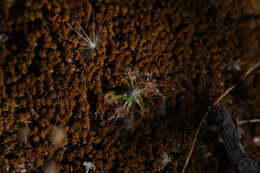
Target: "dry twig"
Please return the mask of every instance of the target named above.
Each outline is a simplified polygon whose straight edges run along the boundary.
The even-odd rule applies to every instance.
[[[219,104],[222,99],[227,95],[236,87],[238,83],[236,83],[229,88],[214,102],[212,106],[210,106],[208,110],[203,117],[199,124],[198,128],[196,130],[194,138],[186,160],[184,166],[182,170],[182,173],[185,173],[185,171],[188,165],[189,161],[194,149],[199,133],[201,128],[207,117],[209,113],[209,110],[213,107]],[[240,79],[241,80],[245,78],[252,72],[260,66],[260,62],[258,62],[242,75]]]
[[[260,121],[260,119],[252,119],[250,120],[244,120],[238,121],[238,124],[241,125],[249,123],[259,123]]]

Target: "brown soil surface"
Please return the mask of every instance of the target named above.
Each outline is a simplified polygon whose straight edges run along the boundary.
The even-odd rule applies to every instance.
[[[226,0],[129,0],[72,1],[66,0],[40,1],[30,0],[0,0],[0,144],[0,172],[21,172],[24,168],[28,172],[42,172],[53,162],[60,172],[72,172],[81,173],[85,172],[84,161],[91,162],[96,166],[95,172],[127,173],[180,172],[183,166],[197,126],[210,104],[238,79],[240,75],[259,59],[258,42],[260,18],[257,14],[260,9],[258,1]],[[110,91],[122,89],[123,82],[126,78],[126,68],[145,73],[150,73],[157,85],[166,85],[171,87],[161,87],[160,92],[167,96],[164,115],[156,115],[152,118],[142,119],[131,129],[127,129],[124,120],[109,120],[115,110],[104,106],[104,95]],[[214,123],[214,116],[212,112],[202,130],[186,173],[211,173],[234,172],[228,160]],[[233,93],[222,101],[233,114],[233,118],[248,119],[257,118],[260,112],[259,81],[259,71],[249,76]],[[91,24],[93,11],[95,15],[95,28],[104,27],[99,47],[88,53],[82,52],[77,44],[68,41],[65,39],[79,39],[76,33],[71,30],[67,24],[75,25],[77,20],[81,25]],[[253,144],[251,138],[260,133],[259,124],[243,124],[243,144],[252,159],[260,164],[260,149]],[[172,159],[168,164],[164,164],[166,154]],[[61,135],[61,141],[55,139],[54,131]]]

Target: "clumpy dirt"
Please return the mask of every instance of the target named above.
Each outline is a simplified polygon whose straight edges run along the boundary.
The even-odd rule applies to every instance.
[[[56,167],[56,171],[81,173],[85,172],[84,162],[92,162],[96,168],[94,172],[128,173],[161,172],[181,172],[197,126],[210,104],[238,79],[240,75],[259,59],[258,43],[259,31],[259,4],[253,0],[244,1],[240,0],[184,0],[107,0],[93,1],[83,0],[79,1],[65,0],[43,1],[23,0],[0,0],[0,142],[0,172],[48,172],[52,167]],[[157,85],[170,86],[160,88],[160,92],[167,97],[164,115],[155,115],[151,118],[142,119],[130,130],[126,128],[123,120],[111,120],[114,111],[104,105],[104,97],[106,93],[121,88],[126,78],[126,68],[145,73],[151,74]],[[228,160],[214,123],[215,119],[213,112],[203,127],[186,173],[225,172],[234,172]],[[223,100],[235,119],[251,119],[259,117],[259,71],[249,76],[234,92]],[[98,46],[94,51],[82,51],[80,45],[69,41],[67,39],[81,40],[79,36],[69,28],[67,24],[75,26],[78,21],[89,33],[92,29],[92,13],[95,15],[94,30],[98,30],[103,25],[103,29]],[[251,140],[260,133],[259,124],[247,124],[242,126],[242,140],[246,150],[252,159],[260,164],[260,150]]]

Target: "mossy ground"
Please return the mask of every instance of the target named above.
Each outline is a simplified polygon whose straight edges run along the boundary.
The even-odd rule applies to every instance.
[[[259,59],[258,43],[259,31],[258,7],[256,1],[224,0],[193,0],[189,1],[177,0],[140,0],[126,1],[114,0],[92,1],[85,0],[79,1],[65,0],[43,1],[26,0],[22,1],[0,0],[0,46],[0,172],[19,172],[22,164],[28,172],[42,172],[50,162],[54,162],[61,172],[84,172],[83,161],[90,161],[97,167],[96,172],[130,173],[157,172],[180,172],[191,144],[197,126],[210,104],[238,79],[241,74]],[[113,111],[103,105],[105,94],[122,86],[127,68],[145,73],[152,74],[158,85],[172,86],[175,90],[165,87],[160,90],[167,97],[165,115],[141,120],[129,132],[125,127],[124,122],[108,120]],[[211,130],[214,125],[214,114],[212,114],[203,128],[186,173],[225,172],[233,172],[225,154],[224,148],[218,139],[217,131]],[[259,110],[259,73],[255,73],[242,83],[241,87],[223,100],[235,117],[246,119],[255,118]],[[78,45],[65,40],[78,38],[66,24],[74,24],[76,20],[82,25],[91,24],[93,11],[95,15],[95,28],[104,27],[99,47],[90,53],[80,51]],[[246,148],[252,158],[259,163],[260,159],[259,148],[250,143],[250,137],[260,133],[256,125],[247,125],[247,132],[244,137]],[[50,140],[51,132],[58,127],[65,131],[66,140],[59,146],[53,146]],[[171,161],[164,168],[162,163],[164,152],[171,156]],[[18,142],[20,131],[27,131],[27,140]],[[241,70],[234,64],[240,59]]]

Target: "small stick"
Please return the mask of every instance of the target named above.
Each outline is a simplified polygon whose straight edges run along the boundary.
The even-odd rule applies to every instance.
[[[240,136],[237,131],[236,127],[232,120],[230,112],[223,106],[219,106],[217,116],[217,123],[220,128],[220,131],[223,138],[225,148],[230,161],[233,166],[238,173],[260,173],[260,169],[258,169],[255,165],[255,163],[251,160],[249,156],[244,149],[243,145],[242,145],[240,140]]]
[[[249,123],[259,123],[260,121],[260,119],[252,119],[250,120],[244,120],[238,121],[238,124],[241,125]]]
[[[194,149],[199,133],[201,128],[209,113],[209,110],[214,106],[215,106],[220,103],[221,100],[227,95],[236,87],[238,83],[236,83],[229,88],[214,102],[212,106],[209,107],[207,112],[205,114],[199,124],[198,128],[196,130],[195,135],[193,140],[192,145],[189,152],[183,168],[181,173],[185,173],[185,171],[188,165],[189,161]],[[258,62],[243,74],[240,79],[241,80],[245,78],[252,72],[260,66],[260,62]]]

